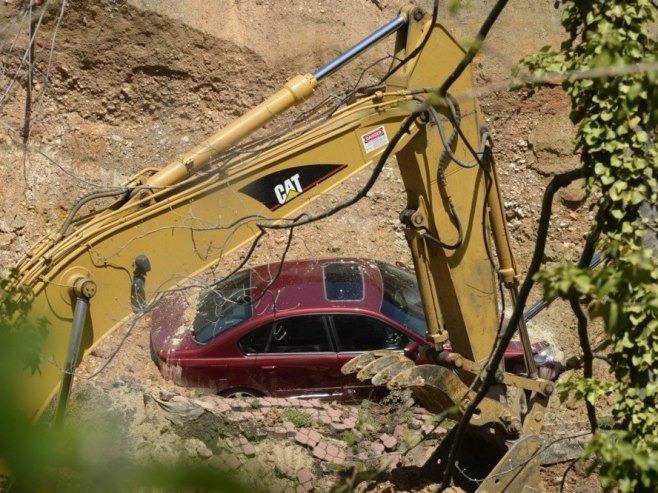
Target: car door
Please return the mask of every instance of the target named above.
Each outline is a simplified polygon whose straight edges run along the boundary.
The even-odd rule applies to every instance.
[[[338,360],[341,367],[356,356],[364,352],[374,350],[389,350],[402,352],[411,340],[409,336],[381,320],[373,317],[348,314],[336,314],[331,317],[331,322],[336,343]],[[381,387],[374,387],[370,381],[362,382],[357,379],[355,375],[344,375],[343,380],[343,389],[345,394],[360,399],[380,396],[386,391]]]
[[[329,333],[329,329],[325,317],[320,315],[304,315],[275,320],[270,326],[269,337],[264,349],[258,353],[254,370],[270,395],[282,396],[295,396],[329,398],[338,398],[342,392],[342,378],[336,353]]]
[[[252,377],[253,370],[256,358],[252,356],[234,355],[226,356],[222,354],[215,356],[211,351],[203,356],[181,360],[179,364],[184,365],[184,385],[192,387],[210,388],[220,392],[228,388],[239,387],[259,389],[257,384]]]

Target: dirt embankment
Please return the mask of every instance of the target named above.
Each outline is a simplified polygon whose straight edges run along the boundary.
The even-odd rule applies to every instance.
[[[23,74],[12,82],[23,54],[29,20],[20,14],[22,2],[4,2],[0,14],[2,55],[0,121],[0,182],[5,183],[0,201],[0,266],[6,270],[41,236],[59,224],[78,195],[100,188],[119,184],[145,166],[160,167],[264,98],[294,74],[312,71],[395,15],[399,6],[390,0],[324,1],[185,2],[133,0],[126,2],[70,2],[60,25],[56,7],[46,13],[35,50],[37,74],[34,81],[28,139],[24,138],[27,79]],[[568,120],[568,102],[557,87],[534,93],[495,91],[519,58],[559,39],[559,15],[548,1],[526,0],[505,11],[476,65],[483,111],[496,140],[495,150],[513,242],[521,269],[525,268],[532,252],[542,192],[551,175],[577,165],[571,149],[573,130]],[[405,205],[404,188],[395,166],[389,166],[367,199],[327,221],[297,230],[289,257],[352,255],[412,263],[396,216]],[[188,394],[180,389],[158,390],[167,387],[154,369],[148,354],[147,326],[138,326],[129,333],[117,334],[87,357],[80,370],[86,376],[112,361],[93,381],[103,385],[120,380],[133,391],[171,403],[171,392]],[[583,190],[575,185],[559,196],[545,258],[548,262],[576,259],[588,221],[588,210],[580,205]],[[302,482],[299,471],[308,468],[319,491],[329,484],[324,475],[335,473],[325,459],[314,456],[315,445],[301,444],[289,429],[282,447],[300,461],[300,468],[281,473],[286,488]],[[532,330],[564,348],[576,348],[575,324],[564,307],[545,314]],[[492,2],[470,3],[454,15],[442,9],[441,17],[459,40],[471,40]],[[387,52],[382,46],[350,66],[318,92],[321,98],[337,91],[337,87],[355,79],[373,61]],[[359,453],[358,448],[345,447],[346,435],[321,420],[321,405],[311,427],[327,433],[329,441],[340,439],[339,449]],[[214,441],[209,454],[193,437],[182,437],[185,452],[208,459],[225,449]],[[396,437],[398,443],[415,441],[426,418],[403,431],[381,427],[378,432]],[[562,414],[555,403],[548,423],[579,423],[584,415],[578,406]],[[334,202],[355,194],[367,177],[358,175],[335,194]],[[262,405],[275,418],[268,430],[287,425],[279,407]],[[268,255],[281,249],[282,238],[272,238],[273,249],[259,252],[257,259],[269,260]],[[273,446],[256,432],[247,432],[258,450]],[[393,456],[400,448],[386,448],[385,438],[373,433],[373,443],[379,441]],[[223,437],[240,442],[244,432],[230,433]],[[353,411],[337,408],[346,420]],[[212,414],[208,403],[194,402]],[[161,429],[166,428],[161,418],[153,418]],[[254,420],[269,419],[266,412]],[[122,340],[124,348],[114,356]]]

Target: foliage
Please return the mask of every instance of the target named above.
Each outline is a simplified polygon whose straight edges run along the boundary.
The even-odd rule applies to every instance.
[[[408,447],[414,447],[420,443],[422,439],[421,435],[419,433],[409,432],[405,432],[403,436],[403,440]]]
[[[352,448],[359,442],[359,438],[358,437],[354,432],[350,430],[346,430],[343,434],[342,439],[345,444],[350,448]]]
[[[314,425],[314,420],[310,414],[301,410],[293,408],[288,408],[281,411],[282,416],[292,423],[297,428],[310,427]]]
[[[35,422],[23,413],[17,404],[20,392],[26,392],[16,384],[16,375],[27,366],[32,371],[38,371],[40,348],[49,328],[44,321],[31,321],[29,315],[32,299],[30,290],[17,284],[17,274],[13,271],[7,279],[0,279],[0,492],[14,492],[61,491],[65,492],[86,491],[110,492],[119,491],[251,491],[220,470],[201,464],[166,464],[151,462],[141,462],[123,455],[118,447],[116,430],[112,428],[112,423],[95,423],[92,428],[69,424],[57,428],[46,422]]]
[[[609,340],[611,369],[616,380],[610,389],[594,379],[572,381],[569,386],[591,403],[602,394],[614,391],[616,396],[613,414],[619,429],[597,432],[586,452],[596,459],[606,489],[628,491],[648,491],[658,483],[658,463],[655,458],[658,447],[658,279],[658,258],[655,248],[656,219],[647,213],[658,203],[658,148],[655,140],[658,117],[658,92],[656,64],[658,44],[648,33],[657,9],[650,0],[630,0],[622,2],[565,0],[562,23],[569,36],[558,52],[546,47],[525,62],[536,76],[552,71],[565,75],[564,89],[572,101],[571,120],[578,125],[576,145],[586,175],[588,192],[595,200],[595,217],[587,244],[601,250],[604,266],[596,271],[565,265],[538,276],[548,299],[555,296],[587,303],[590,317],[602,317]],[[596,72],[603,73],[603,77],[587,78]]]
[[[597,433],[585,452],[590,455],[597,454],[603,486],[608,490],[614,490],[617,486],[620,491],[654,491],[656,470],[658,470],[658,445],[656,441],[647,440],[639,442],[627,432],[622,430],[611,430],[605,433]]]
[[[374,409],[375,404],[369,401],[363,401],[359,407],[358,416],[358,420],[355,428],[364,435],[368,437],[374,436],[382,430],[384,423],[382,419]]]
[[[387,406],[393,406],[398,405],[402,403],[406,400],[410,398],[410,393],[409,395],[408,389],[393,389],[388,391],[388,392],[380,401],[381,404]]]
[[[560,385],[560,391],[559,395],[561,403],[565,402],[571,395],[577,400],[584,400],[593,405],[597,403],[599,399],[608,395],[615,391],[611,384],[590,379],[584,378],[570,378]]]
[[[0,279],[0,328],[3,341],[13,348],[20,346],[21,351],[3,351],[7,353],[2,359],[2,363],[7,368],[20,366],[34,372],[38,371],[39,361],[39,348],[47,335],[48,329],[45,319],[34,322],[28,321],[28,315],[32,300],[31,292],[27,287],[21,286],[17,283],[17,273],[14,269],[6,278]],[[13,388],[14,382],[5,371],[0,376],[0,383],[4,384],[1,389],[6,390]]]

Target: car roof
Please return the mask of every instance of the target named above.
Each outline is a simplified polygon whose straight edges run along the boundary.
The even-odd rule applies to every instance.
[[[382,303],[382,277],[377,265],[373,260],[354,258],[331,258],[327,259],[310,259],[286,261],[282,263],[274,263],[251,268],[251,280],[254,313],[259,318],[275,313],[279,318],[287,311],[315,311],[341,309],[379,311]]]

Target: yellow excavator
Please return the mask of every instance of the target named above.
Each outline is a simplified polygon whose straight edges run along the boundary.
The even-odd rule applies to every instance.
[[[296,76],[265,101],[162,169],[144,169],[122,187],[85,196],[75,205],[60,230],[43,239],[19,262],[18,284],[33,291],[32,317],[48,319],[49,329],[38,372],[25,371],[21,406],[36,419],[57,396],[57,414],[64,413],[75,369],[81,357],[134,314],[147,311],[159,295],[221,261],[223,257],[250,243],[265,228],[292,228],[318,218],[300,214],[305,206],[365,168],[373,169],[368,184],[355,200],[366,194],[389,156],[396,157],[408,199],[400,216],[411,251],[428,324],[427,338],[434,348],[425,355],[433,364],[415,366],[399,354],[369,353],[349,363],[343,370],[367,379],[377,374],[390,386],[411,388],[420,402],[431,411],[460,417],[474,401],[478,404],[467,414],[466,440],[477,444],[462,451],[461,470],[474,463],[462,476],[476,478],[467,488],[482,491],[530,491],[539,485],[538,470],[539,433],[553,382],[539,377],[524,323],[516,327],[525,352],[526,374],[510,374],[499,364],[483,399],[476,400],[495,349],[503,339],[497,287],[504,284],[515,301],[520,276],[512,253],[491,148],[491,140],[474,97],[471,67],[463,62],[466,53],[435,17],[410,4],[401,9],[398,16],[327,65],[310,74]],[[380,83],[351,93],[345,103],[266,138],[253,136],[276,116],[308,99],[321,81],[374,44],[395,33],[392,65]],[[431,459],[435,465],[451,452],[449,443]],[[452,351],[441,351],[449,339]],[[474,466],[484,466],[485,472],[476,473]]]

